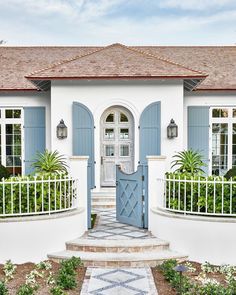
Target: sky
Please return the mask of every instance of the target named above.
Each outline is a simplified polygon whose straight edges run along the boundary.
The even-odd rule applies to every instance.
[[[128,45],[236,45],[236,0],[0,0],[0,40],[5,40],[7,45],[106,45],[119,42]]]

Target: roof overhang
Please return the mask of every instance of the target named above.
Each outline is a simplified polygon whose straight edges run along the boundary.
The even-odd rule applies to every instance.
[[[25,77],[28,79],[39,89],[45,91],[49,90],[51,86],[51,81],[54,80],[164,80],[162,79],[168,80],[172,80],[176,79],[183,80],[184,82],[184,89],[188,91],[191,91],[197,87],[206,77],[205,75],[203,76],[196,77],[182,76],[130,76],[123,76],[91,77],[38,77]]]

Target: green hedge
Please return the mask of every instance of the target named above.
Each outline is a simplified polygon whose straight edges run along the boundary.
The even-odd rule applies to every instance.
[[[214,213],[214,189],[215,191],[215,213],[221,214],[223,209],[223,214],[230,214],[230,189],[232,192],[232,214],[236,214],[236,177],[233,178],[234,183],[233,184],[224,177],[216,177],[211,176],[207,177],[197,176],[192,177],[191,175],[187,174],[167,173],[166,177],[171,179],[190,180],[195,180],[196,182],[192,183],[186,182],[186,186],[184,182],[178,182],[174,183],[170,181],[166,181],[166,207],[172,209],[179,210],[177,209],[183,210],[185,209],[184,202],[185,190],[186,192],[186,211],[191,211],[191,194],[193,203],[192,211],[198,212],[198,206],[200,212]],[[205,183],[208,181],[215,181],[219,181],[221,182],[216,184],[212,183]],[[199,188],[198,180],[204,181],[202,182]],[[223,195],[224,199],[222,204],[222,186],[223,188]],[[171,197],[169,202],[169,190],[171,193]],[[180,194],[180,205],[178,200]]]
[[[12,214],[12,209],[14,214],[20,213],[20,206],[21,208],[21,213],[30,213],[42,211],[55,210],[68,208],[72,205],[72,201],[69,197],[69,187],[72,192],[72,180],[68,180],[67,175],[49,174],[43,174],[35,177],[34,176],[24,177],[14,177],[7,179],[4,183],[0,181],[0,196],[5,195],[5,214]],[[64,179],[60,184],[57,180],[56,185],[54,181],[50,183],[48,182],[44,183],[40,182],[34,183],[35,178],[37,181],[46,180],[55,180]],[[2,196],[0,199],[0,214],[3,214],[4,199]],[[33,181],[29,184],[27,184],[26,180]],[[20,191],[21,193],[21,205],[20,202]],[[15,184],[11,184],[11,182],[16,182]],[[50,203],[49,200],[49,195],[50,197]],[[29,195],[29,198],[26,197]]]

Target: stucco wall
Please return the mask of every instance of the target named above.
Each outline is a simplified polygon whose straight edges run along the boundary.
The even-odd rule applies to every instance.
[[[184,97],[184,115],[183,119],[184,125],[184,148],[187,148],[187,110],[188,106],[236,106],[236,91],[232,91],[228,92],[221,91],[215,92],[211,91],[211,92],[200,91],[198,92],[195,91],[191,92],[185,92]]]
[[[130,110],[134,117],[135,127],[135,167],[138,163],[139,157],[139,128],[138,130],[140,116],[145,107],[151,103],[157,101],[161,101],[161,149],[162,153],[168,156],[168,164],[170,161],[170,157],[175,151],[182,150],[183,146],[183,85],[181,81],[126,81],[121,82],[117,81],[52,81],[51,96],[51,106],[52,110],[51,127],[51,135],[52,149],[57,149],[63,154],[72,155],[72,103],[75,101],[85,104],[90,109],[94,116],[95,126],[95,156],[96,166],[95,171],[96,177],[95,181],[98,188],[100,185],[100,128],[99,124],[101,115],[108,107],[116,105],[123,106]],[[61,118],[63,118],[68,128],[68,138],[62,141],[58,140],[54,131]],[[171,140],[167,139],[166,130],[171,118],[175,120],[179,127],[179,134],[178,138]]]
[[[84,234],[87,229],[86,224],[86,213],[84,208],[79,208],[70,212],[60,213],[49,216],[23,217],[19,218],[14,218],[0,219],[0,235],[1,239],[0,246],[0,263],[4,263],[7,259],[11,259],[14,263],[37,262],[46,259],[48,254],[65,249],[65,242],[75,239]]]
[[[166,211],[156,208],[152,208],[150,211],[150,222],[152,225],[152,233],[162,239],[167,240],[170,244],[170,248],[183,254],[188,255],[190,260],[201,262],[207,261],[213,264],[229,264],[236,265],[236,257],[235,253],[236,241],[236,237],[234,233],[236,224],[236,220],[233,218],[208,217],[180,215],[172,213],[167,213]]]
[[[50,108],[50,92],[41,92],[33,91],[21,92],[15,91],[13,92],[0,92],[0,107],[32,107],[36,106],[45,107],[46,109],[46,146],[49,150],[51,146],[51,131],[50,126],[51,122],[50,113],[51,113]]]

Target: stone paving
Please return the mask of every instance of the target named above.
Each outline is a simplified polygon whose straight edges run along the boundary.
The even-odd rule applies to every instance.
[[[138,228],[136,227],[121,223],[116,220],[116,212],[114,209],[100,210],[99,211],[98,209],[93,212],[99,215],[99,221],[97,225],[94,229],[90,230],[88,234],[88,238],[97,239],[123,240],[132,239],[147,239],[154,238],[147,230]]]
[[[148,294],[153,295],[157,295],[155,284],[152,276],[150,268],[117,268],[113,269],[97,268],[88,268],[86,274],[86,278],[82,288],[81,295],[89,294],[94,295],[131,295],[129,294],[138,295],[143,295]]]
[[[81,293],[81,295],[89,294],[94,295],[131,295],[129,294],[138,295],[143,295],[148,294],[153,295],[157,295],[155,284],[152,276],[151,269],[147,267],[143,268],[93,268],[89,267],[87,270]],[[98,223],[95,228],[89,231],[87,237],[88,239],[117,240],[147,239],[155,238],[146,230],[137,228],[126,224],[119,223],[116,219],[116,211],[112,209],[104,210],[100,210],[98,209],[93,212],[99,215]]]

